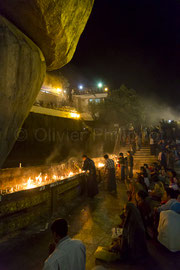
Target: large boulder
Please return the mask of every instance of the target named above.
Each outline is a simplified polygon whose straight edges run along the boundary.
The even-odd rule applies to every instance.
[[[18,131],[29,112],[34,102],[43,82],[46,70],[46,66],[44,56],[38,47],[20,31],[6,19],[0,16],[0,167],[6,158],[17,138]]]
[[[37,44],[42,51],[45,57],[48,70],[54,70],[60,68],[71,60],[77,45],[79,39],[91,12],[94,0],[0,0],[0,13],[11,21],[24,33]]]

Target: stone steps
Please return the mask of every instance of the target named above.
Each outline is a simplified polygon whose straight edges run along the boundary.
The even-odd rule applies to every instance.
[[[135,157],[134,155],[134,160],[138,160],[139,158],[139,160],[146,159],[151,159],[149,160],[154,159],[158,160],[156,159],[158,158],[151,156],[153,157],[149,156],[142,156],[136,157],[138,156]]]
[[[151,156],[151,153],[147,152],[149,153],[137,153],[133,156],[147,156],[147,155]]]
[[[134,168],[137,169],[138,169],[145,164],[151,164],[155,162],[157,162],[157,157],[153,155],[151,155],[150,147],[146,146],[144,147],[143,147],[139,150],[137,151],[133,157],[134,157]]]
[[[149,155],[136,155],[138,156],[134,155],[135,158],[140,158],[143,157],[141,158],[148,157],[155,157],[156,159],[156,156],[148,154]]]

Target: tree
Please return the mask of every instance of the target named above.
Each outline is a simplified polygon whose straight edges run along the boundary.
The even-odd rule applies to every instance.
[[[140,125],[145,119],[144,108],[143,103],[138,95],[134,89],[130,89],[128,88],[124,85],[122,85],[119,89],[111,91],[106,99],[102,102],[98,104],[90,104],[90,110],[93,116],[94,115],[99,115],[99,121],[100,121],[105,124],[111,124],[117,123],[121,126],[129,125],[131,123],[135,126]]]
[[[69,87],[69,83],[67,79],[67,77],[66,79],[58,69],[57,71],[53,72],[47,72],[46,75],[43,85],[52,87],[53,88],[58,88],[58,87],[63,89],[67,89]]]

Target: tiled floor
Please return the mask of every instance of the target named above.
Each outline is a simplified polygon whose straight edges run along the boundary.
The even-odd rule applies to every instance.
[[[105,192],[101,191],[94,199],[78,199],[74,202],[76,206],[69,216],[64,214],[70,225],[69,232],[72,237],[81,239],[85,243],[87,250],[87,265],[86,270],[90,270],[97,264],[103,264],[100,262],[95,262],[94,253],[96,249],[99,245],[105,246],[111,243],[111,229],[120,222],[119,213],[127,199],[125,185],[121,184],[118,184],[118,193],[117,198]],[[0,244],[0,270],[17,270],[21,269],[26,270],[42,270],[43,262],[47,256],[48,247],[51,237],[49,230],[42,232],[36,232],[34,231],[28,234],[23,232],[15,238]],[[156,243],[149,241],[148,244],[150,256],[143,264],[139,265],[120,264],[108,265],[104,265],[107,269],[136,270],[180,270],[180,254],[176,253],[176,254],[171,253]]]

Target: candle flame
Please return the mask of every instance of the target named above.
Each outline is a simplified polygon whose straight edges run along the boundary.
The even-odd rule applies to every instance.
[[[106,165],[102,163],[98,163],[98,168],[101,168],[105,166]]]

